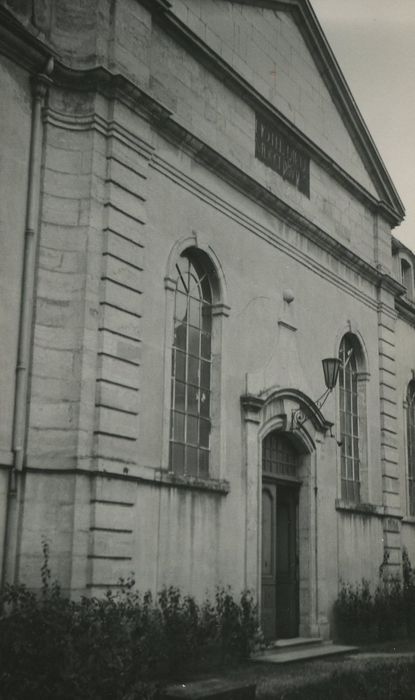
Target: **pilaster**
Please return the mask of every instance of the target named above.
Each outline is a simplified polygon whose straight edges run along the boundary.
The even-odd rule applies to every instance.
[[[383,531],[384,550],[390,567],[394,569],[400,565],[400,523],[401,509],[399,485],[398,451],[397,434],[397,388],[395,338],[396,314],[394,307],[394,298],[391,292],[380,286],[378,290],[378,344],[380,404],[382,491],[382,502],[389,517],[385,519]]]

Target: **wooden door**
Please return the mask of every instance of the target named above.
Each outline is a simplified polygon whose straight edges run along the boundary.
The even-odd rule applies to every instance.
[[[261,611],[263,632],[267,639],[286,638],[298,636],[298,568],[297,533],[298,489],[273,482],[264,480],[262,491],[262,600]]]

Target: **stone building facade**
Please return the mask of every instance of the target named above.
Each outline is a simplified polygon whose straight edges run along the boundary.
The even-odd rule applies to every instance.
[[[341,580],[375,579],[385,554],[392,571],[399,570],[403,545],[415,562],[415,438],[414,417],[415,335],[414,256],[390,234],[403,218],[403,206],[361,116],[308,0],[97,0],[74,3],[69,0],[7,0],[0,5],[1,162],[0,273],[0,439],[1,557],[4,579],[39,585],[42,537],[50,542],[52,571],[71,594],[97,594],[133,571],[139,588],[157,590],[169,583],[200,597],[220,584],[256,591],[267,636],[330,635],[330,613]],[[324,390],[321,359],[341,356],[340,381],[323,406],[317,400]]]

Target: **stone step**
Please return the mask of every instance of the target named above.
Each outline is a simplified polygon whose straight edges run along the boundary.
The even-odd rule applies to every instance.
[[[294,637],[296,638],[278,639],[272,642],[271,642],[270,646],[278,649],[282,648],[286,649],[291,648],[295,648],[307,646],[313,646],[319,644],[323,641],[321,637]]]
[[[251,661],[255,662],[277,664],[282,664],[315,659],[329,656],[349,654],[355,652],[359,648],[352,646],[339,645],[330,642],[312,645],[307,647],[289,648],[283,648],[271,649],[251,657]]]

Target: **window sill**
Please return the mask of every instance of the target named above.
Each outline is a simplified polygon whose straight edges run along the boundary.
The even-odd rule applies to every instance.
[[[210,478],[207,479],[195,477],[187,475],[178,475],[173,472],[163,470],[157,472],[155,481],[167,486],[171,486],[179,488],[216,493],[220,495],[227,495],[230,490],[230,486],[229,481]]]
[[[415,525],[415,516],[409,515],[403,516],[402,523],[405,524]]]
[[[341,500],[336,498],[335,505],[336,510],[349,512],[368,516],[372,515],[380,517],[384,517],[386,515],[384,506],[370,503],[353,503]]]

